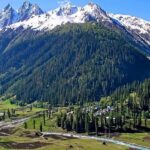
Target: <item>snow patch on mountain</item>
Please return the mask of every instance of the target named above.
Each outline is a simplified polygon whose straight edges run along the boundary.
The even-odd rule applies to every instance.
[[[15,23],[17,19],[17,13],[9,4],[1,11],[0,12],[0,28],[2,28],[11,24]]]
[[[39,6],[35,4],[31,4],[30,2],[26,1],[25,1],[21,7],[20,7],[18,11],[14,10],[10,5],[9,3],[5,8],[0,11],[0,29],[1,29],[12,24],[17,22],[26,20],[32,17],[32,16],[39,15],[44,13],[40,8]]]
[[[78,23],[93,22],[91,21],[98,22],[102,22],[107,24],[108,25],[112,25],[120,27],[122,29],[126,28],[135,38],[136,39],[141,41],[149,45],[150,45],[150,22],[148,21],[143,20],[143,19],[127,15],[115,14],[108,14],[96,4],[92,3],[89,3],[83,7],[77,7],[68,3],[65,4],[54,10],[52,10],[46,13],[43,12],[38,5],[25,1],[22,6],[21,6],[17,12],[9,5],[4,8],[0,13],[0,30],[14,29],[12,30],[14,30],[20,27],[24,27],[22,28],[27,29],[29,28],[35,30],[51,30],[58,26],[69,23]]]
[[[106,22],[113,23],[112,19],[107,15],[105,11],[101,9],[98,5],[91,3],[90,3],[83,7],[78,7],[69,5],[61,6],[61,7],[54,10],[48,12],[44,14],[32,17],[30,19],[20,22],[14,24],[7,27],[8,28],[15,29],[21,26],[26,29],[29,28],[36,30],[51,30],[57,26],[68,23],[84,23],[89,21]]]
[[[20,8],[19,7],[18,14],[18,21],[21,21],[29,19],[31,16],[35,15],[39,15],[43,13],[44,13],[39,6],[35,4],[31,4],[31,3],[27,1],[26,0]]]
[[[144,41],[150,45],[150,22],[148,21],[143,20],[143,19],[132,16],[119,14],[109,14],[110,16],[111,17],[117,20],[118,21],[130,31],[134,34],[139,35]]]

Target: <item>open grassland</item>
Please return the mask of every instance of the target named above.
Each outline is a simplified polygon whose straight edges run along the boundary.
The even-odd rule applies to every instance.
[[[150,147],[150,133],[124,133],[120,134],[120,136],[113,138],[119,140],[126,142],[133,143],[144,146],[149,147]]]
[[[9,110],[11,115],[11,119],[18,119],[26,117],[29,117],[35,115],[40,112],[44,111],[46,109],[42,108],[32,107],[32,110],[30,106],[21,106],[14,104],[11,103],[11,99],[7,99],[7,100],[0,101],[0,111],[1,113],[5,112],[6,114],[5,120],[10,120],[10,118],[8,116],[8,110]],[[12,114],[12,110],[15,110],[15,113]]]
[[[12,130],[9,136],[0,136],[0,150],[13,149],[31,149],[46,150],[44,149],[51,150],[60,150],[58,149],[65,150],[129,150],[129,148],[120,145],[116,145],[111,143],[106,142],[106,146],[103,142],[94,140],[89,140],[81,139],[70,137],[65,137],[57,135],[53,135],[44,137],[37,135],[41,132],[37,132],[37,130],[29,129],[25,129],[21,127],[20,127]],[[128,133],[124,134],[120,134],[119,136],[113,137],[115,139],[131,143],[133,143],[141,145],[148,147],[150,147],[149,141],[150,139],[150,135],[147,133],[136,133],[134,134]]]
[[[31,149],[46,150],[44,149],[51,150],[89,150],[127,150],[128,148],[118,145],[113,145],[115,144],[108,143],[105,145],[101,142],[93,140],[84,140],[72,138],[59,137],[53,136],[55,137],[48,137],[47,139],[40,137],[34,138],[24,137],[20,137],[13,135],[14,136],[4,137],[0,137],[0,148],[1,150],[16,149]]]
[[[41,114],[28,120],[26,123],[26,129],[23,128],[25,128],[25,124],[12,130],[11,131],[9,136],[1,136],[0,134],[0,150],[17,149],[36,149],[43,150],[47,149],[54,150],[70,150],[68,149],[75,150],[126,150],[129,148],[118,145],[116,145],[109,143],[105,145],[101,142],[93,140],[84,140],[73,138],[68,138],[64,137],[56,136],[45,138],[38,136],[35,135],[36,131],[40,131],[40,127],[42,123],[42,131],[55,132],[68,132],[57,126],[57,115],[61,112],[65,112],[67,108],[58,108],[58,110],[53,113],[52,113],[50,117],[45,112],[45,120],[43,116],[43,111],[46,109],[40,108],[32,107],[32,109],[19,106],[15,105],[16,104],[11,104],[10,100],[6,100],[2,102],[0,102],[0,111],[2,112],[3,110],[12,109],[17,109],[14,117],[19,118],[27,117],[28,116],[32,116],[38,113],[38,112],[42,112]],[[112,138],[122,141],[136,144],[148,147],[150,147],[150,134],[148,133],[120,133],[116,136],[112,136]],[[147,125],[149,128],[150,124],[150,120],[147,120]],[[142,120],[142,124],[144,124],[144,120]]]

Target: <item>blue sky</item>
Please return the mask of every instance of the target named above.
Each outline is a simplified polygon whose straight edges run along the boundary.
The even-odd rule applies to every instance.
[[[108,12],[116,13],[127,14],[133,15],[150,21],[150,0],[94,0],[92,1],[98,4],[105,10]],[[58,1],[56,0],[29,0],[30,2],[39,4],[42,9],[46,11],[58,7]],[[6,5],[9,3],[16,9],[25,1],[23,0],[0,0],[0,9],[1,9]],[[82,6],[88,3],[91,0],[71,0],[72,4],[74,4],[78,6]]]

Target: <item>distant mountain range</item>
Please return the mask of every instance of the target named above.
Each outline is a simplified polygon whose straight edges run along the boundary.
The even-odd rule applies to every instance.
[[[135,81],[140,81],[150,77],[150,59],[149,61],[150,51],[149,22],[135,17],[120,15],[108,14],[98,5],[93,3],[89,3],[83,7],[78,7],[67,4],[56,9],[45,13],[36,5],[26,1],[16,12],[9,4],[0,12],[0,94],[11,94],[16,95],[17,99],[23,100],[25,102],[32,102],[36,100],[48,101],[54,104],[61,104],[82,102],[84,101],[99,100],[102,96],[106,96],[113,92],[117,88],[125,84]]]
[[[31,28],[34,30],[51,30],[57,26],[68,23],[84,23],[89,21],[94,20],[98,22],[104,22],[109,24],[113,24],[114,22],[119,25],[124,26],[133,36],[149,45],[150,45],[150,22],[148,21],[143,20],[143,19],[127,15],[115,14],[108,14],[97,5],[92,3],[90,3],[83,7],[79,7],[73,6],[69,3],[54,10],[48,11],[50,12],[45,12],[36,4],[31,4],[30,2],[26,1],[23,4],[17,11],[12,8],[9,4],[0,12],[0,28],[2,29],[6,27],[7,29],[10,28],[15,29],[21,26],[22,27],[27,28]]]

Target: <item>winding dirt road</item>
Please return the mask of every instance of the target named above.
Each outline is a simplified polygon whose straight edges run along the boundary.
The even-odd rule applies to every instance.
[[[128,143],[121,141],[116,140],[108,138],[104,138],[92,136],[86,136],[77,134],[65,133],[48,132],[42,132],[43,136],[50,136],[55,135],[67,137],[74,138],[84,139],[88,139],[100,141],[110,142],[111,143],[124,146],[135,149],[140,150],[150,150],[150,148],[134,144],[130,143]],[[9,122],[0,122],[0,129],[7,129],[19,126],[21,125],[28,120],[32,118],[38,116],[36,115],[33,116],[21,119],[15,120],[13,120]]]
[[[92,136],[87,136],[75,134],[65,133],[61,133],[47,132],[43,132],[43,136],[48,136],[55,135],[67,137],[74,138],[84,139],[88,139],[100,141],[110,142],[111,143],[124,146],[135,149],[140,150],[150,150],[150,148],[141,146],[139,145],[128,143],[116,140],[115,140],[108,138],[103,138]]]

